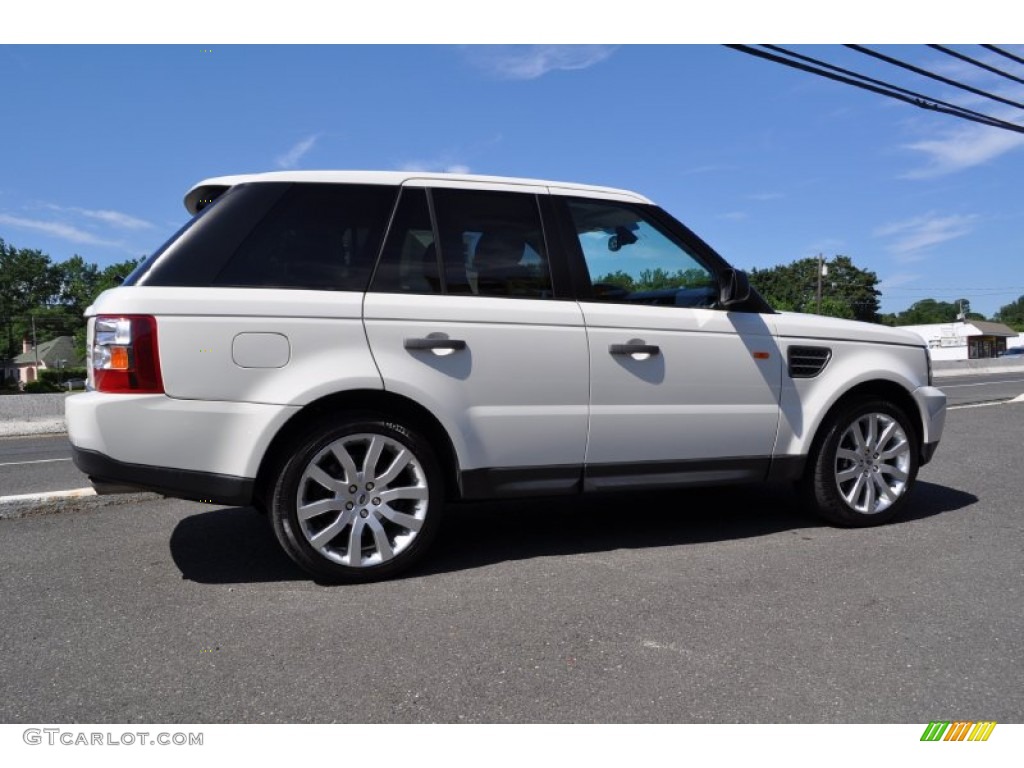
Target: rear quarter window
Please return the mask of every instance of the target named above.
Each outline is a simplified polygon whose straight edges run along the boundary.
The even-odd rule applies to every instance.
[[[129,277],[124,285],[201,287],[208,286],[343,290],[364,291],[376,259],[385,227],[397,194],[397,188],[377,185],[308,184],[261,182],[235,186],[199,213]]]
[[[219,286],[265,287],[365,291],[377,257],[384,229],[397,195],[397,188],[372,185],[294,184],[281,198],[264,218],[241,243],[212,282]]]

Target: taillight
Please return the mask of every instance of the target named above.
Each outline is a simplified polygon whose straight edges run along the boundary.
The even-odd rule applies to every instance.
[[[159,360],[156,319],[152,316],[132,315],[117,316],[101,315],[95,318],[90,362],[96,391],[112,393],[164,393]]]

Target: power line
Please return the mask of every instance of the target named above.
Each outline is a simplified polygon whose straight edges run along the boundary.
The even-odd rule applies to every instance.
[[[1024,109],[1024,104],[973,87],[956,81],[886,55],[860,45],[847,45],[844,46],[861,53],[878,59],[890,64],[943,83],[1020,109]]]
[[[919,95],[910,96],[913,92],[854,72],[849,76],[828,70],[844,71],[839,68],[821,62],[825,68],[808,65],[749,45],[726,45],[725,47],[839,82],[860,88],[922,108],[950,115],[985,125],[1024,134],[1024,126],[943,102],[939,100]]]
[[[994,45],[983,44],[980,46],[1007,58],[1021,64],[1024,64],[1024,58],[1019,57]]]
[[[932,48],[952,57],[956,58],[1003,77],[1019,83],[1024,84],[1024,79],[1021,78],[956,51],[945,46],[929,44],[928,47]]]
[[[763,45],[764,48],[779,52],[791,57],[814,64],[842,74],[857,78],[865,82],[875,84],[887,89],[912,97],[916,100],[930,101],[938,105],[954,110],[960,116],[966,117],[969,115],[980,119],[987,123],[995,119],[990,116],[907,89],[822,61],[776,45]]]

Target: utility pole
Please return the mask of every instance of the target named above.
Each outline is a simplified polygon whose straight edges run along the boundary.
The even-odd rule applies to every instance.
[[[826,271],[823,259],[823,255],[819,252],[817,263],[817,291],[816,295],[817,307],[817,314],[821,315],[822,289],[822,279]]]
[[[39,367],[38,346],[36,334],[35,319],[34,314],[31,315],[32,335],[33,346],[35,365],[35,380],[38,380],[39,376]]]

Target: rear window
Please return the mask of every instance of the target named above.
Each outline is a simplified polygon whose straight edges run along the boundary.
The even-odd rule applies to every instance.
[[[175,286],[224,286],[365,291],[398,188],[376,185],[304,184],[262,182],[235,186],[202,211],[125,281],[126,285]]]

